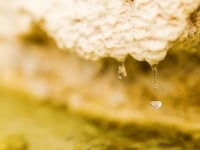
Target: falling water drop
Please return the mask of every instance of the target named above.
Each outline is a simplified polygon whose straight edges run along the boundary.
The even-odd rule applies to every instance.
[[[150,107],[153,109],[157,109],[161,108],[162,104],[162,102],[157,100],[154,100],[150,102]]]
[[[153,82],[154,86],[153,84],[154,90],[156,93],[158,89],[157,76],[158,73],[157,68],[157,64],[155,64],[150,67],[152,67],[153,77]],[[154,100],[150,101],[150,104],[149,104],[152,109],[157,109],[161,108],[162,104],[162,102],[158,100]]]
[[[153,76],[154,84],[154,90],[157,91],[158,90],[157,79],[157,64],[153,64],[155,65],[152,65]]]
[[[118,78],[121,79],[125,78],[127,75],[126,68],[124,62],[120,62],[118,68]]]

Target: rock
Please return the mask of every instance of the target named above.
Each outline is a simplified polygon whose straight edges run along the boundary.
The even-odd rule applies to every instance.
[[[79,55],[91,60],[96,60],[105,57],[111,57],[121,61],[125,59],[127,55],[132,55],[135,59],[140,61],[145,60],[151,65],[159,63],[166,55],[168,49],[172,47],[177,40],[187,35],[190,36],[190,28],[197,28],[196,30],[199,30],[196,25],[190,23],[190,15],[195,12],[200,5],[200,0],[176,0],[178,1],[170,0],[166,1],[160,0],[137,0],[133,1],[117,0],[104,1],[92,0],[85,1],[79,0],[76,1],[72,0],[62,0],[58,1],[54,0],[36,1],[29,2],[25,0],[20,0],[9,3],[14,5],[16,9],[21,9],[29,15],[31,20],[36,22],[53,38],[60,49],[75,51]]]
[[[183,15],[182,22],[175,19],[175,25],[171,27],[176,30],[177,25],[184,26],[174,38],[170,32],[166,41],[168,48],[157,51],[156,49],[162,47],[163,43],[158,41],[138,39],[146,33],[132,34],[137,32],[131,30],[124,30],[131,25],[136,24],[138,20],[132,23],[123,21],[128,12],[131,16],[129,20],[137,13],[129,13],[137,8],[148,8],[151,2],[143,3],[144,1],[125,2],[118,1],[116,6],[108,5],[113,3],[113,1],[101,1],[98,7],[109,6],[108,11],[115,10],[110,14],[124,12],[116,17],[103,21],[109,13],[100,19],[89,18],[88,14],[85,21],[76,20],[74,26],[64,26],[70,19],[61,19],[56,13],[65,15],[71,11],[78,11],[78,8],[66,12],[62,9],[57,9],[62,6],[68,8],[70,5],[86,8],[92,4],[96,6],[96,1],[84,3],[77,1],[77,6],[74,1],[60,1],[54,5],[50,3],[54,1],[44,1],[47,5],[42,4],[36,8],[36,1],[28,3],[23,1],[16,3],[12,1],[1,1],[0,18],[3,25],[0,28],[0,79],[1,83],[12,88],[30,93],[39,100],[52,102],[56,105],[66,105],[70,110],[99,118],[105,118],[122,122],[131,122],[137,120],[145,120],[166,123],[182,124],[183,121],[187,127],[195,127],[200,125],[198,114],[199,112],[198,98],[200,81],[199,80],[200,72],[198,67],[200,58],[199,51],[199,9],[193,10],[198,7],[199,1],[188,1],[187,6],[185,1],[176,1],[176,5],[168,5],[162,1],[157,2],[176,10],[181,13],[173,13],[169,10],[170,15]],[[146,60],[151,64],[156,63],[162,59],[158,54],[163,54],[169,49],[167,58],[162,63],[158,65],[158,90],[155,94],[153,90],[153,77],[151,69],[146,63],[135,61],[129,57],[126,60],[125,65],[127,69],[127,77],[121,81],[117,77],[117,69],[119,64],[114,59],[121,60],[118,56],[126,56],[130,52],[112,49],[113,41],[122,42],[125,47],[129,45],[122,38],[124,34],[131,32],[131,38],[136,37],[138,41],[130,41],[130,43],[136,43],[141,47],[146,47],[150,44],[150,50],[142,50],[138,53],[134,53],[138,60]],[[85,47],[80,47],[80,41],[74,45],[69,41],[78,38],[72,35],[77,33],[82,42],[86,43],[99,38],[102,33],[98,32],[90,35],[91,39],[87,38],[82,38],[88,31],[87,24],[93,31],[95,21],[106,24],[96,26],[102,30],[106,27],[112,31],[112,39],[106,39],[110,48],[104,48],[97,52],[96,42],[87,44],[86,46],[92,46],[92,50]],[[162,108],[157,111],[152,111],[149,107],[149,100],[158,99],[162,101]],[[101,57],[112,56],[109,58],[93,61],[86,60],[73,53],[67,51],[73,51],[89,59],[98,59]],[[63,42],[65,51],[60,51],[58,44],[58,37]],[[139,25],[147,26],[149,30],[154,25],[150,26],[144,21],[149,19],[144,17],[143,24],[139,23]],[[169,18],[165,18],[159,23],[174,23]],[[115,20],[119,21],[119,26],[111,28],[110,26]],[[60,30],[53,30],[64,20],[63,29],[60,25]],[[72,31],[74,32],[62,35],[68,38],[64,38],[57,33]],[[160,39],[164,38],[161,33],[168,33],[159,30],[159,34],[155,32],[155,35],[160,35]],[[46,6],[51,11],[45,15]],[[158,13],[169,13],[164,9]],[[72,48],[68,47],[65,43],[72,44]],[[20,8],[24,8],[18,13],[15,11]],[[98,15],[98,14],[95,9],[93,15]],[[80,17],[83,13],[75,14]],[[113,32],[117,32],[117,36],[114,36]],[[101,8],[103,12],[108,10]],[[131,10],[126,12],[127,7]],[[153,21],[160,21],[159,18]],[[91,53],[84,51],[91,50]],[[90,22],[87,19],[92,19]],[[42,11],[35,11],[38,9]]]

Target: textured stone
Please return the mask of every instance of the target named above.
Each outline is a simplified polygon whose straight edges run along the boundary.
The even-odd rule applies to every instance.
[[[17,7],[22,9],[29,13],[34,21],[42,21],[41,25],[46,32],[52,37],[53,37],[57,44],[62,49],[67,49],[73,51],[87,59],[96,60],[103,57],[111,57],[121,61],[129,54],[137,60],[145,60],[151,64],[155,64],[162,60],[166,55],[168,49],[173,46],[173,43],[179,39],[183,34],[184,31],[187,35],[189,23],[188,19],[191,13],[195,11],[200,6],[200,0],[169,0],[165,1],[161,0],[136,0],[132,1],[118,0],[72,0],[46,0],[41,2],[37,0],[33,1],[19,0]]]

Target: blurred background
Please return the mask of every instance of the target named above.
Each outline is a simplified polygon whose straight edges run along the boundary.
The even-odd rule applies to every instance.
[[[0,113],[0,150],[166,150],[196,150],[200,149],[200,106],[200,67],[200,59],[199,42],[196,41],[194,50],[188,51],[182,50],[192,43],[192,38],[174,46],[179,50],[170,50],[167,56],[157,67],[158,73],[157,78],[158,90],[154,92],[154,82],[152,68],[145,62],[139,62],[128,56],[125,62],[127,77],[119,80],[117,73],[120,63],[115,60],[110,58],[106,58],[96,61],[85,60],[73,53],[66,52],[59,50],[54,41],[43,31],[38,22],[32,22],[29,16],[23,15],[24,12],[13,10],[12,1],[0,0]],[[158,100],[162,102],[162,107],[159,109],[152,109],[148,104],[153,100]]]

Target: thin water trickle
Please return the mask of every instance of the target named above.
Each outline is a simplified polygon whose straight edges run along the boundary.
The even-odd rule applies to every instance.
[[[150,67],[152,67],[153,77],[153,84],[154,90],[156,93],[158,89],[157,76],[158,72],[157,68],[157,64],[155,64]],[[150,107],[153,109],[157,109],[161,108],[162,104],[162,102],[158,100],[153,100],[151,101],[150,102]]]
[[[118,71],[117,75],[118,73],[118,78],[121,79],[125,78],[127,75],[126,68],[124,62],[120,62],[118,67]]]
[[[157,77],[157,64],[153,64],[155,65],[152,65],[153,76],[154,82],[154,90],[157,91],[158,90]]]

